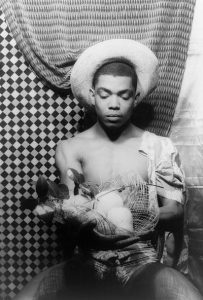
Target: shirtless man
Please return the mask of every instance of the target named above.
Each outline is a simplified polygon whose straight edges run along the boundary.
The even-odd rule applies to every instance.
[[[97,116],[97,121],[95,125],[88,130],[77,135],[73,138],[61,142],[56,149],[56,163],[60,171],[61,177],[61,181],[69,186],[70,193],[73,193],[74,187],[73,181],[68,178],[68,168],[73,168],[84,175],[86,181],[100,184],[120,174],[127,174],[131,172],[139,175],[144,181],[149,182],[150,180],[148,171],[149,163],[147,155],[143,150],[143,141],[150,143],[154,147],[155,159],[160,156],[162,152],[169,148],[168,152],[175,151],[169,139],[158,137],[143,130],[135,126],[131,123],[131,119],[135,105],[142,100],[140,94],[137,90],[137,76],[132,68],[123,60],[120,62],[107,64],[98,70],[93,79],[93,85],[89,91],[89,102],[94,106]],[[179,219],[183,213],[183,209],[181,204],[183,183],[180,177],[179,188],[179,197],[178,201],[172,201],[166,197],[160,197],[161,205],[159,212],[159,222],[164,224],[164,229],[170,230],[174,224],[174,220]],[[151,70],[151,77],[156,76],[156,70],[157,66],[155,62],[154,70]],[[153,86],[157,80],[153,78]],[[177,176],[181,177],[181,170]]]
[[[148,48],[134,41],[126,40],[110,40],[96,45],[86,50],[75,64],[72,73],[72,90],[78,100],[87,105],[93,106],[97,115],[97,121],[94,126],[70,139],[61,142],[58,146],[56,152],[56,162],[60,171],[62,183],[67,184],[72,194],[74,189],[73,183],[68,176],[68,169],[73,168],[84,175],[86,181],[100,184],[118,175],[132,173],[138,174],[144,181],[157,185],[156,191],[159,202],[159,221],[157,227],[170,231],[175,231],[181,223],[183,212],[183,194],[184,184],[176,149],[168,138],[163,138],[142,130],[132,124],[131,119],[134,107],[156,86],[158,78],[157,73],[157,60]],[[124,283],[124,290],[130,298],[142,300],[151,299],[169,299],[186,300],[202,299],[198,292],[187,279],[174,269],[164,266],[150,258],[151,248],[148,257],[144,256],[144,249],[141,258],[142,262],[136,266],[135,260],[125,260],[132,265],[130,269],[125,269],[120,259],[115,269],[116,275]],[[97,273],[106,268],[113,271],[114,265],[108,265],[105,254],[110,252],[112,260],[112,252],[110,248],[104,254],[105,258],[103,262],[100,253],[93,257],[98,263]],[[125,249],[135,251],[136,242]],[[118,249],[116,253],[117,261],[123,252]],[[112,240],[111,247],[115,249],[114,245],[119,241]],[[95,231],[91,236],[94,240]],[[135,259],[136,253],[132,252]],[[126,273],[129,274],[126,281]],[[96,299],[100,299],[98,294]]]

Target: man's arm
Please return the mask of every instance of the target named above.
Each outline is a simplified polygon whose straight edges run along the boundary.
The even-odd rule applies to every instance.
[[[158,230],[163,232],[167,232],[171,233],[166,240],[167,261],[167,265],[169,265],[173,267],[176,267],[182,248],[183,242],[184,218],[183,211],[184,213],[183,204],[174,200],[170,200],[165,198],[162,198],[160,202],[161,205],[159,215],[159,221],[157,227]]]
[[[180,203],[174,200],[168,199],[160,196],[159,201],[159,206],[160,204],[159,213],[159,221],[157,227],[160,230],[173,232],[180,230],[180,225],[182,228],[183,224],[183,205]]]
[[[69,178],[68,173],[67,173],[69,168],[72,168],[79,172],[78,173],[82,174],[82,169],[79,161],[77,155],[77,143],[76,143],[72,140],[64,140],[66,141],[61,141],[58,145],[56,149],[55,158],[56,165],[60,173],[60,177],[61,183],[63,183],[67,185],[69,189],[70,195],[74,193],[74,188],[75,186],[73,181]]]

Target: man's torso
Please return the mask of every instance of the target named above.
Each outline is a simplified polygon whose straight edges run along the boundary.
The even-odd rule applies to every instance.
[[[138,137],[134,136],[130,138],[126,139],[118,140],[115,142],[102,138],[95,137],[90,131],[73,138],[75,139],[71,142],[75,144],[74,150],[76,159],[80,164],[82,171],[86,181],[90,181],[99,184],[106,181],[119,175],[125,174],[132,173],[139,175],[143,180],[148,181],[148,162],[147,157],[142,154],[139,150],[141,145],[144,132]]]

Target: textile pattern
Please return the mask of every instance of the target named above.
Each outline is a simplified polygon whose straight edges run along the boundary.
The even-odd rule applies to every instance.
[[[0,13],[0,62],[1,66],[0,71],[0,170],[0,300],[10,299],[21,290],[24,285],[43,269],[62,260],[62,251],[56,226],[49,227],[33,215],[31,211],[23,208],[21,204],[25,200],[36,197],[34,183],[41,174],[54,181],[59,177],[55,167],[54,160],[55,148],[59,140],[68,138],[77,132],[77,125],[82,115],[81,108],[71,95],[60,95],[50,89],[40,81],[27,65],[22,54],[18,49],[5,21],[4,15]]]
[[[6,21],[4,14],[0,13],[0,57],[1,71],[0,82],[0,166],[0,236],[1,249],[0,272],[0,299],[10,299],[35,275],[48,266],[52,265],[61,260],[61,249],[58,243],[56,229],[53,225],[50,229],[45,225],[28,210],[23,210],[21,206],[22,200],[34,196],[33,181],[37,180],[40,173],[52,180],[56,180],[58,176],[54,163],[54,152],[58,140],[68,138],[77,132],[77,125],[82,115],[82,110],[69,91],[68,74],[72,64],[82,50],[91,44],[107,37],[119,37],[138,38],[150,47],[157,55],[160,60],[160,79],[159,86],[152,96],[144,101],[154,107],[155,116],[148,130],[166,136],[171,124],[184,69],[184,65],[187,54],[187,47],[193,14],[194,0],[182,1],[139,1],[130,4],[126,1],[96,1],[93,11],[95,19],[90,21],[86,19],[90,14],[89,6],[93,1],[72,1],[72,6],[58,9],[59,1],[52,1],[52,6],[46,7],[48,1],[36,0],[31,1],[1,0],[0,4],[6,15]],[[26,23],[34,44],[28,42],[29,34],[22,37],[19,26],[25,27]],[[69,22],[66,12],[70,15],[73,26],[68,27],[62,22]],[[47,86],[48,83],[67,93],[62,94]],[[15,12],[22,17],[21,22],[17,23],[17,17],[11,8],[15,6]],[[31,5],[28,11],[24,10],[27,3]],[[41,22],[41,26],[34,26],[36,22]],[[49,34],[50,28],[55,37]],[[62,6],[67,1],[60,1]],[[98,31],[98,35],[94,32],[96,27]],[[60,23],[60,34],[57,32]],[[111,11],[106,8],[111,5]],[[166,14],[161,16],[160,11]],[[108,22],[103,26],[103,21]],[[33,39],[32,33],[37,38]],[[42,79],[41,82],[36,74]],[[76,21],[79,25],[75,27]]]
[[[70,87],[69,79],[71,67],[81,52],[89,46],[99,41],[112,38],[128,38],[138,40],[150,47],[158,57],[160,64],[160,80],[157,90],[146,100],[154,109],[154,118],[150,126],[151,130],[162,135],[167,135],[170,128],[179,93],[186,60],[195,0],[169,1],[140,0],[134,1],[113,0],[109,1],[104,0],[94,1],[90,0],[52,1],[35,0],[31,1],[23,0],[2,0],[2,7],[13,35],[21,51],[38,76],[53,86],[65,90]]]

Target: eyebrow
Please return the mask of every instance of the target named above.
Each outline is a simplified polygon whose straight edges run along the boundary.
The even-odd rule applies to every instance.
[[[118,91],[118,93],[116,94],[120,95],[124,94],[128,92],[131,94],[133,94],[133,90],[129,89],[125,89],[125,90]],[[100,89],[99,87],[97,91],[99,92],[100,91],[104,91],[110,94],[112,93],[112,91],[106,88],[102,87],[100,87]]]
[[[127,90],[122,90],[118,92],[118,95],[122,95],[126,93],[129,93],[130,96],[133,95],[133,90],[129,89],[125,89]]]
[[[97,92],[104,91],[108,93],[112,93],[109,89],[101,87],[97,89]]]

